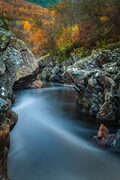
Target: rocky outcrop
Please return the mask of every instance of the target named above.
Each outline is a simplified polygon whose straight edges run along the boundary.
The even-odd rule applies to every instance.
[[[28,88],[41,87],[41,81],[40,81],[38,76],[39,72],[38,64],[36,59],[32,52],[27,48],[24,42],[18,39],[13,35],[12,34],[11,41],[11,46],[15,49],[17,50],[20,55],[21,59],[21,63],[17,71],[16,76],[16,82],[14,84],[13,88],[14,90]]]
[[[67,60],[60,63],[57,62],[56,57],[50,58],[52,57],[46,57],[42,59],[38,60],[39,64],[40,74],[40,79],[43,81],[49,82],[60,83],[64,83],[64,81],[62,77],[62,75],[65,71],[68,66],[73,65],[76,61],[76,57],[75,59],[74,55],[71,54],[71,57]]]
[[[9,146],[9,133],[11,128],[13,127],[17,120],[17,115],[13,112],[11,110],[11,101],[13,98],[12,88],[13,84],[16,79],[16,71],[18,70],[20,63],[21,59],[20,55],[17,50],[10,45],[10,44],[12,33],[8,31],[7,27],[8,26],[4,24],[3,21],[0,21],[0,180],[7,179],[7,157]]]
[[[27,48],[24,42],[18,39],[14,36],[12,36],[11,39],[11,46],[16,49],[19,53],[21,57],[21,63],[16,75],[17,76],[17,80],[18,80],[31,74],[33,74],[33,73],[38,67],[37,61],[35,57],[31,51]]]
[[[32,84],[35,79],[36,81],[37,73],[37,68],[38,68],[35,57],[34,56],[21,40],[17,39],[8,29],[6,23],[2,21],[4,20],[0,20],[0,180],[4,180],[8,179],[7,174],[7,157],[9,146],[9,135],[10,131],[14,126],[17,121],[17,117],[16,113],[11,110],[11,105],[14,100],[13,87],[14,82],[17,80],[17,83],[19,83],[19,87],[22,85],[21,80],[22,78],[24,82],[24,87],[25,87]],[[33,74],[34,78],[29,78],[29,80],[28,81],[27,77],[31,77]],[[25,83],[26,80],[26,85]]]
[[[120,116],[120,49],[116,49],[112,51],[109,50],[99,51],[98,52],[94,51],[91,56],[81,59],[75,63],[71,66],[67,67],[67,69],[63,75],[64,80],[66,83],[70,83],[73,84],[77,92],[77,98],[78,102],[81,106],[82,107],[84,112],[88,112],[91,116],[92,115],[96,116],[98,120],[104,121],[104,122],[108,120],[118,122],[119,124]]]
[[[7,98],[0,98],[0,180],[6,180],[8,179],[7,174],[7,157],[10,144],[10,139],[9,134],[11,129],[13,128],[17,121],[17,114],[15,112],[11,111],[11,101]]]
[[[13,90],[27,89],[34,88],[40,88],[42,86],[42,82],[39,77],[39,68],[38,68],[30,74],[26,76],[19,78],[21,79],[16,80],[13,86]]]
[[[52,82],[62,83],[73,84],[77,92],[77,100],[83,109],[83,111],[97,117],[98,120],[104,121],[108,120],[113,121],[119,121],[120,115],[120,49],[116,49],[114,50],[94,51],[91,56],[82,59],[81,57],[76,57],[72,54],[70,58],[68,60],[61,63],[57,63],[56,58],[52,58],[48,57],[44,58],[41,60],[39,60],[40,75],[40,79],[43,81]]]

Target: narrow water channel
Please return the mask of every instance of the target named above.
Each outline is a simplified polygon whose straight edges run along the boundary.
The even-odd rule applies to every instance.
[[[94,147],[90,140],[97,131],[96,127],[92,124],[87,122],[85,116],[81,114],[80,109],[76,103],[75,96],[75,91],[70,87],[59,86],[57,87],[53,87],[31,90],[18,91],[17,95],[17,99],[16,103],[13,108],[19,115],[19,120],[13,131],[11,133],[11,147],[9,152],[8,165],[8,171],[10,180],[119,180],[120,176],[120,159],[114,155],[98,149]]]

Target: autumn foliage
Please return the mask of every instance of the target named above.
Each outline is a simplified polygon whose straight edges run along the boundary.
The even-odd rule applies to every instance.
[[[47,36],[46,35],[46,31],[45,33],[44,29],[39,29],[36,33],[32,35],[30,40],[33,48],[32,49],[35,54],[38,52],[44,51],[45,48],[46,50],[48,43]]]
[[[27,20],[23,22],[23,27],[24,31],[30,31],[31,30],[31,26],[29,22]]]
[[[120,11],[120,2],[117,0],[83,0],[85,1],[76,0],[75,2],[70,0],[64,0],[59,3],[55,6],[51,8],[44,8],[40,6],[27,2],[23,0],[0,0],[0,16],[7,20],[10,28],[15,34],[19,38],[25,41],[29,47],[37,56],[41,56],[49,53],[50,54],[58,56],[67,56],[72,51],[77,48],[88,49],[104,48],[111,43],[115,43],[120,41],[120,25],[119,21],[120,17],[119,13]]]

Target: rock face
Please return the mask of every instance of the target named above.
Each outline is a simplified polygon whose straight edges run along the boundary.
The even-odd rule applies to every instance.
[[[72,54],[71,57],[67,60],[61,63],[57,63],[56,59],[54,56],[53,58],[49,57],[44,58],[41,60],[39,60],[40,77],[41,80],[44,81],[49,82],[64,83],[64,79],[62,78],[62,74],[63,74],[67,67],[74,64],[76,60],[74,56]]]
[[[0,180],[7,179],[7,157],[9,146],[9,133],[11,128],[13,127],[17,120],[17,115],[13,112],[11,110],[12,91],[12,87],[14,82],[16,78],[16,71],[18,70],[20,63],[21,59],[20,55],[17,50],[10,45],[10,41],[11,39],[12,33],[8,31],[6,27],[3,22],[4,21],[0,21]]]
[[[13,70],[15,73],[16,71],[17,88],[23,85],[23,81],[24,83],[24,87],[23,88],[26,86],[27,87],[32,86],[33,81],[34,81],[38,78],[36,78],[38,71],[38,66],[37,61],[35,57],[31,51],[25,46],[24,42],[16,38],[8,29],[4,29],[3,26],[3,21],[0,21],[0,75],[4,74],[4,82],[2,79],[0,82],[1,87],[5,88],[5,90],[10,92],[5,92],[6,93],[5,95],[9,94],[11,91],[11,89],[13,85],[13,83],[11,83],[11,80],[12,79],[14,83],[15,74],[14,76]],[[13,76],[10,78],[9,79],[9,83],[8,80],[6,77],[8,77],[8,74],[4,73],[5,72],[7,68],[9,68],[9,72],[8,73]],[[30,76],[32,75],[35,77],[30,79],[29,76]],[[26,79],[27,75],[29,80],[27,82]],[[14,85],[14,89],[16,89],[15,85]],[[25,81],[24,82],[24,77],[25,77]],[[7,50],[6,48],[7,46]],[[6,66],[5,64],[6,62]],[[21,80],[22,78],[22,82]]]
[[[120,117],[120,49],[116,49],[112,51],[108,50],[105,50],[101,52],[98,52],[94,51],[91,56],[87,57],[88,58],[81,59],[75,63],[71,66],[67,67],[67,69],[63,75],[64,81],[68,83],[70,83],[74,85],[78,95],[77,94],[78,103],[83,107],[83,111],[87,112],[91,115],[93,115],[97,117],[97,119],[105,121],[108,120],[115,121],[119,121]]]
[[[11,46],[16,49],[17,49],[17,50],[19,53],[21,57],[21,63],[16,75],[17,76],[17,80],[18,80],[25,77],[30,75],[33,74],[33,73],[38,67],[37,61],[35,57],[31,51],[26,47],[24,42],[20,40],[13,36],[12,35],[11,42]]]
[[[12,36],[11,39],[11,46],[18,51],[18,52],[20,56],[21,62],[16,74],[16,82],[14,84],[13,88],[14,90],[28,88],[33,87],[31,88],[36,87],[41,87],[41,83],[37,76],[39,72],[39,70],[36,58],[35,57],[31,51],[26,47],[24,42],[18,39],[14,36]],[[35,81],[37,82],[34,82]]]
[[[32,84],[33,80],[36,80],[37,74],[37,65],[36,60],[34,56],[30,51],[28,48],[26,48],[25,44],[14,36],[8,29],[7,25],[2,21],[4,20],[0,20],[0,180],[4,180],[8,179],[7,174],[7,157],[9,146],[9,135],[10,131],[14,126],[17,121],[17,115],[11,109],[11,104],[14,99],[13,90],[13,85],[15,81],[19,82],[20,80],[19,87],[21,84],[21,79],[26,80],[26,84],[24,84],[24,86],[28,86],[28,84]],[[32,79],[27,80],[27,77],[33,75],[33,71],[35,71],[36,73]]]
[[[57,63],[55,58],[43,58],[45,59],[39,61],[40,75],[40,79],[44,81],[51,82],[64,83],[73,84],[76,90],[78,95],[77,96],[78,103],[83,107],[83,111],[89,113],[89,114],[97,117],[97,119],[102,120],[119,121],[120,117],[120,49],[116,49],[114,50],[94,51],[91,56],[82,59],[81,57],[76,57],[73,55],[66,61],[60,64]]]
[[[11,111],[11,102],[7,97],[6,99],[0,98],[0,180],[6,180],[8,179],[7,174],[7,157],[10,143],[10,139],[9,134],[11,129],[13,128],[17,121],[17,114],[15,112]]]

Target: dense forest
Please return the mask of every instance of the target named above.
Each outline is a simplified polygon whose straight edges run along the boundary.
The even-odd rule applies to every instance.
[[[23,39],[32,50],[37,56],[41,56],[49,53],[58,57],[67,57],[73,50],[76,53],[80,53],[84,56],[89,54],[92,49],[105,48],[108,46],[115,46],[116,43],[119,44],[120,38],[119,34],[120,24],[118,19],[120,18],[120,2],[116,0],[105,0],[107,1],[99,0],[95,0],[94,2],[91,0],[83,0],[77,1],[66,0],[62,1],[55,5],[49,8],[44,8],[40,6],[21,0],[15,0],[7,1],[1,0],[0,3],[1,10],[0,14],[8,21],[12,31],[21,39]],[[39,1],[41,5],[42,1]],[[38,1],[33,1],[37,3]]]

